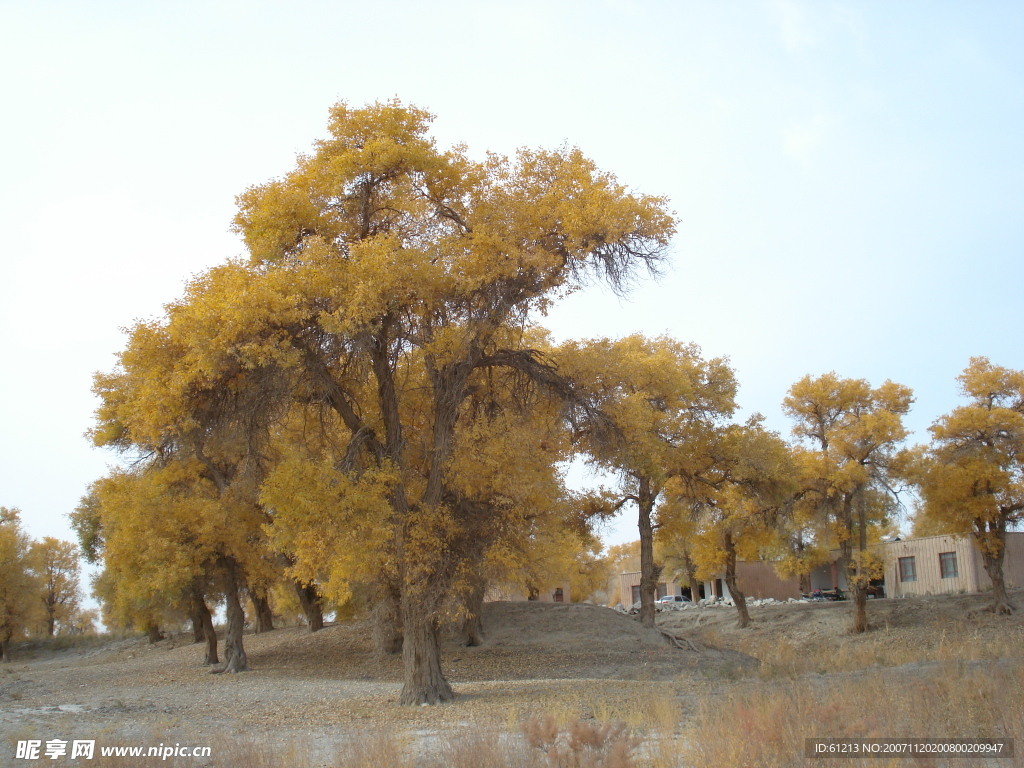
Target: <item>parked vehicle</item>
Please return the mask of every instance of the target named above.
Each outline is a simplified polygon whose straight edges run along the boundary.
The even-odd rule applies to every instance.
[[[837,588],[832,590],[824,590],[818,589],[814,590],[809,594],[801,594],[804,599],[816,602],[825,601],[842,601],[847,599],[845,594],[841,589]]]
[[[666,595],[657,600],[658,604],[684,604],[692,602],[689,599],[682,595]]]

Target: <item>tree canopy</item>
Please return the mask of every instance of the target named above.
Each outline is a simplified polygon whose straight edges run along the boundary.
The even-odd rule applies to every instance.
[[[986,357],[975,357],[959,377],[960,391],[970,401],[936,420],[930,429],[934,441],[928,450],[920,452],[909,474],[919,484],[924,502],[921,524],[929,524],[941,530],[973,535],[981,553],[984,566],[993,586],[993,611],[1010,614],[1015,607],[1007,595],[1003,571],[1007,531],[1024,520],[1024,372],[993,365]]]
[[[871,580],[880,574],[881,565],[869,550],[871,526],[878,526],[889,521],[903,463],[899,450],[908,433],[902,421],[913,401],[912,390],[889,380],[875,389],[864,379],[841,379],[834,372],[817,377],[807,376],[794,384],[784,402],[783,410],[794,419],[793,434],[807,446],[795,454],[805,494],[822,521],[829,525],[828,533],[842,552],[855,605],[853,628],[856,633],[867,630],[866,592]]]
[[[210,502],[204,521],[229,516],[222,541],[200,536],[224,582],[231,625],[233,590],[253,580],[259,560],[246,548],[266,537],[298,579],[321,579],[339,597],[353,578],[372,572],[380,594],[396,597],[406,672],[402,703],[446,701],[452,694],[439,665],[438,622],[474,563],[543,509],[562,484],[555,465],[566,451],[557,424],[590,422],[599,433],[603,418],[546,356],[535,319],[554,300],[597,278],[622,291],[640,272],[656,272],[675,228],[664,199],[633,193],[575,149],[520,150],[513,159],[493,154],[473,161],[461,146],[442,151],[429,135],[429,113],[394,101],[354,110],[342,102],[331,110],[329,134],[285,176],[241,193],[235,226],[248,247],[250,262],[227,264],[199,277],[163,319],[135,326],[116,372],[96,378],[102,402],[94,439],[144,458],[135,472],[180,472],[183,504],[191,512]]]

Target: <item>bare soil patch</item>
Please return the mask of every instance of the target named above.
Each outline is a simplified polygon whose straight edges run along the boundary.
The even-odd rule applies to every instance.
[[[245,637],[251,671],[237,675],[213,675],[202,665],[203,649],[181,634],[150,646],[145,639],[121,640],[102,647],[48,652],[15,648],[15,662],[0,673],[0,729],[11,743],[19,738],[93,738],[102,733],[109,743],[161,742],[204,743],[224,732],[261,738],[282,733],[324,744],[337,743],[353,730],[372,725],[420,730],[484,722],[499,724],[519,719],[538,709],[558,709],[581,716],[617,716],[641,709],[654,686],[676,696],[677,682],[685,688],[699,679],[698,669],[722,664],[723,654],[713,648],[685,652],[671,646],[658,629],[644,629],[637,620],[600,606],[533,603],[487,603],[484,614],[485,640],[481,646],[468,648],[446,643],[444,667],[460,699],[452,705],[434,708],[401,708],[396,705],[402,673],[400,656],[381,656],[373,650],[368,621],[356,620],[328,626],[313,635],[297,626]]]
[[[395,704],[401,684],[401,658],[375,654],[367,621],[355,620],[329,626],[314,635],[295,627],[245,637],[252,671],[237,675],[212,675],[202,666],[203,648],[182,634],[152,645],[139,638],[53,652],[16,645],[13,663],[0,670],[0,765],[27,763],[11,760],[16,739],[94,738],[109,744],[209,744],[225,734],[269,744],[291,739],[314,745],[325,766],[343,741],[369,729],[398,729],[424,741],[466,727],[514,725],[532,714],[550,711],[568,718],[620,719],[639,727],[653,718],[677,723],[680,729],[697,704],[777,668],[782,675],[842,674],[872,666],[897,666],[904,662],[969,656],[972,648],[992,648],[993,657],[1020,656],[1024,641],[1024,614],[1001,618],[985,612],[985,594],[872,601],[867,608],[874,629],[862,637],[848,635],[851,607],[848,603],[789,604],[751,608],[752,627],[737,630],[735,609],[722,607],[662,613],[658,629],[644,629],[635,618],[596,606],[531,603],[489,603],[484,608],[484,644],[470,649],[447,642],[443,663],[459,699],[442,707],[402,708]],[[662,629],[689,641],[680,650],[663,637]],[[1024,590],[1012,596],[1024,606]]]

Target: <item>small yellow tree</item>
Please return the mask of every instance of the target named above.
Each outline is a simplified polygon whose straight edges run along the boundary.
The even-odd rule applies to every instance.
[[[704,465],[694,473],[680,476],[671,486],[667,495],[675,501],[665,509],[666,529],[678,532],[683,541],[677,541],[693,573],[708,576],[722,571],[738,615],[738,626],[745,629],[750,622],[745,596],[737,583],[737,561],[758,559],[777,543],[779,529],[797,491],[789,447],[778,435],[763,428],[757,415],[743,425],[731,425],[723,430],[707,451]]]
[[[25,632],[39,613],[37,596],[40,592],[40,585],[31,567],[30,540],[21,528],[19,509],[0,507],[0,654],[4,663],[10,662],[10,642]]]
[[[30,561],[41,588],[40,599],[43,605],[45,630],[48,636],[53,637],[58,626],[70,629],[79,607],[79,584],[80,570],[78,549],[73,543],[46,536],[42,540],[33,542],[30,548]]]
[[[697,345],[687,345],[667,337],[650,339],[636,334],[619,340],[599,339],[582,343],[568,342],[558,351],[558,365],[615,426],[614,438],[587,430],[579,431],[577,443],[592,465],[619,476],[617,509],[627,504],[636,504],[640,539],[640,618],[644,626],[654,626],[656,590],[659,573],[654,558],[655,507],[668,481],[673,475],[691,472],[695,463],[699,463],[721,421],[733,413],[736,382],[725,359],[704,360]]]
[[[866,596],[870,581],[878,575],[878,564],[868,551],[872,529],[887,522],[902,469],[899,447],[908,433],[902,422],[913,401],[912,390],[888,380],[874,390],[866,380],[841,379],[833,372],[817,377],[806,376],[793,386],[783,404],[783,410],[795,420],[794,435],[810,447],[796,450],[795,455],[805,497],[812,500],[821,520],[829,524],[831,534],[838,543],[847,569],[847,577],[854,601],[853,632],[867,631]]]

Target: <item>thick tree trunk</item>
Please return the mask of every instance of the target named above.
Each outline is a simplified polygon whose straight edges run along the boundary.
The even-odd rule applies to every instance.
[[[205,625],[203,619],[203,611],[209,612],[205,604],[203,592],[199,586],[193,584],[188,594],[188,615],[192,626],[193,636],[193,642],[196,644],[203,642],[206,638],[205,631]]]
[[[159,625],[154,622],[147,622],[146,627],[146,631],[149,644],[154,644],[165,638],[159,627]]]
[[[213,624],[212,615],[205,601],[205,597],[200,589],[195,589],[192,596],[192,605],[194,634],[199,636],[208,644],[203,664],[207,666],[219,663],[217,647],[217,638],[215,629]]]
[[[239,597],[239,588],[238,567],[232,558],[226,558],[224,573],[227,622],[224,642],[225,664],[221,672],[239,673],[247,669],[247,657],[243,645],[244,613]]]
[[[738,588],[736,574],[736,554],[735,545],[730,532],[726,532],[724,539],[726,556],[725,569],[725,581],[738,614],[738,628],[747,628],[750,623],[750,618],[744,595]]]
[[[314,583],[305,585],[293,579],[293,586],[306,620],[307,626],[310,632],[316,632],[323,628],[322,599]]]
[[[655,624],[655,604],[658,578],[661,570],[655,565],[653,553],[653,526],[651,517],[656,495],[652,491],[649,480],[642,476],[639,480],[638,504],[639,516],[638,525],[640,537],[641,576],[640,583],[640,596],[641,600],[640,619],[643,626],[653,628]]]
[[[188,613],[193,635],[193,643],[196,644],[202,643],[205,639],[205,629],[202,621],[202,617],[194,602],[189,607]]]
[[[1005,528],[985,532],[984,539],[979,538],[979,543],[985,570],[991,581],[993,589],[993,602],[990,609],[997,615],[1011,615],[1016,610],[1016,606],[1011,602],[1006,590],[1003,566],[1005,555]]]
[[[406,593],[402,601],[402,613],[404,632],[403,654],[404,670],[403,686],[399,699],[400,705],[436,704],[453,700],[454,694],[441,669],[439,637],[436,619],[428,614],[428,609]]]
[[[855,584],[851,590],[853,598],[854,608],[854,621],[852,629],[854,633],[863,633],[867,631],[869,627],[866,614],[867,594],[866,586],[859,584]]]
[[[700,583],[696,577],[696,567],[689,554],[688,550],[684,550],[682,556],[682,564],[685,572],[687,584],[690,592],[690,600],[695,603],[700,599]]]
[[[250,598],[253,604],[256,621],[256,633],[262,633],[274,630],[273,621],[273,613],[267,596],[259,596],[250,590]]]
[[[397,586],[393,584],[386,584],[382,591],[381,599],[374,608],[373,623],[373,638],[375,647],[378,652],[389,655],[397,654],[403,647],[403,631],[402,612],[399,593]]]
[[[853,593],[854,613],[853,632],[857,634],[866,632],[869,626],[866,613],[867,595],[867,588],[869,581],[869,576],[863,572],[864,560],[867,550],[867,525],[863,494],[861,493],[855,499],[858,527],[858,556],[853,571],[853,578],[848,585]]]
[[[695,575],[688,575],[688,580],[691,596],[690,598],[693,603],[697,603],[701,598],[700,596],[701,584]]]
[[[806,572],[802,572],[798,574],[799,584],[799,591],[805,595],[809,595],[811,591],[811,586],[810,573]]]
[[[11,636],[8,632],[3,638],[0,638],[0,662],[5,663],[10,663],[11,659],[10,654],[10,644]]]
[[[472,647],[480,645],[483,639],[482,608],[487,586],[486,581],[480,580],[473,588],[466,600],[465,607],[467,614],[461,625],[460,638],[461,645]]]

